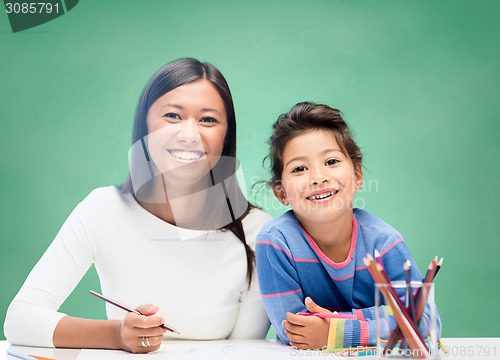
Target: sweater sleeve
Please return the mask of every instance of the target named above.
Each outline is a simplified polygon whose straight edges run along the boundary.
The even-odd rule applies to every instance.
[[[285,334],[282,322],[286,317],[286,313],[290,312],[294,313],[307,311],[304,302],[304,298],[300,283],[291,254],[285,242],[274,235],[269,233],[260,233],[257,239],[256,249],[257,267],[261,292],[265,308],[273,326],[278,336],[284,343],[289,344],[290,340]]]
[[[381,337],[386,340],[394,330],[397,324],[390,307],[385,305],[378,308],[374,306],[354,310],[345,313],[356,315],[357,319],[355,320],[336,319],[330,323],[329,341],[328,346],[331,348],[339,348],[376,345],[377,336],[376,314],[378,310],[381,320]],[[411,264],[411,279],[414,281],[422,281],[423,278],[412,256],[402,238],[399,234],[395,234],[387,239],[387,240],[378,250],[381,255],[382,261],[388,276],[391,281],[400,281],[405,282],[405,276],[403,264],[406,260],[410,260]],[[436,305],[432,310],[430,305],[426,304],[423,315],[419,325],[419,330],[424,338],[428,336],[430,328],[431,314],[435,310],[438,336],[439,339],[441,332],[441,324],[439,315]],[[398,288],[398,294],[403,304],[406,304],[406,293],[405,288]]]
[[[93,257],[89,241],[89,236],[80,217],[82,209],[79,204],[65,222],[52,243],[32,270],[18,293],[8,308],[4,325],[4,333],[9,343],[19,345],[53,347],[53,333],[59,321],[66,314],[58,312],[60,306],[73,290],[92,264]]]

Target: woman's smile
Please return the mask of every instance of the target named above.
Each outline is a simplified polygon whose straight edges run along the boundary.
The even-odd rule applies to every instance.
[[[200,160],[205,156],[205,152],[201,151],[197,151],[180,149],[164,149],[178,161],[182,163],[190,163],[195,162]]]

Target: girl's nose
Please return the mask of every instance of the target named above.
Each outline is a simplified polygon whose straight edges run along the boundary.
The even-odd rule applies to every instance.
[[[317,170],[313,170],[311,174],[311,181],[312,185],[317,185],[321,183],[325,183],[329,180],[328,179],[325,173],[319,169],[315,169]]]
[[[194,119],[188,119],[183,121],[179,124],[180,128],[177,134],[177,139],[182,142],[188,145],[194,143],[200,142],[200,136],[197,125],[197,121]]]

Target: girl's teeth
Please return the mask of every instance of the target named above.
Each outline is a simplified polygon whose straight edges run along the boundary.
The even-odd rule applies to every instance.
[[[310,199],[314,200],[318,200],[326,198],[332,195],[332,193],[326,193],[328,194],[324,194],[310,197]]]

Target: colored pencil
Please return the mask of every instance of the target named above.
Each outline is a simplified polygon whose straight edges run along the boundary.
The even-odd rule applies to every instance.
[[[16,357],[20,359],[27,360],[37,360],[37,359],[29,355],[24,354],[13,351],[14,350],[7,349],[7,354],[11,355],[12,356]]]
[[[441,258],[439,262],[437,264],[436,272],[435,272],[433,280],[434,280],[434,279],[441,268],[444,258]]]
[[[398,327],[392,332],[388,341],[384,349],[384,353],[389,350],[393,348],[397,343],[401,335],[400,329]],[[415,299],[420,297],[420,293],[422,289],[424,283],[429,281],[431,274],[431,269],[434,262],[437,261],[437,256],[433,260],[429,266],[425,276],[422,282],[422,288],[418,289],[417,293],[414,298]],[[436,265],[436,268],[432,277],[432,281],[436,277],[437,273],[442,265],[443,261],[443,257]],[[423,314],[423,307],[421,314],[416,314],[417,322],[418,324]],[[423,304],[425,305],[425,300]]]
[[[90,289],[90,294],[91,294],[125,311],[134,313],[138,315],[142,315],[140,312],[134,309],[128,307],[103,295],[97,293],[91,290]],[[163,323],[160,327],[168,331],[178,334],[180,334],[178,331],[171,327],[167,326]]]
[[[407,296],[409,311],[412,318],[415,323],[417,321],[415,311],[415,301],[413,295],[411,281],[411,263],[408,259],[404,264],[403,266],[405,273],[406,282],[407,290]]]
[[[383,274],[383,266],[375,262],[373,258],[369,254],[363,260],[375,281],[380,284],[385,285],[380,287],[379,289],[393,311],[395,319],[405,338],[413,350],[414,349],[420,349],[418,356],[422,355],[423,359],[429,355],[427,346],[414,322],[412,320],[407,310],[401,302],[398,295],[392,287],[389,282]]]

